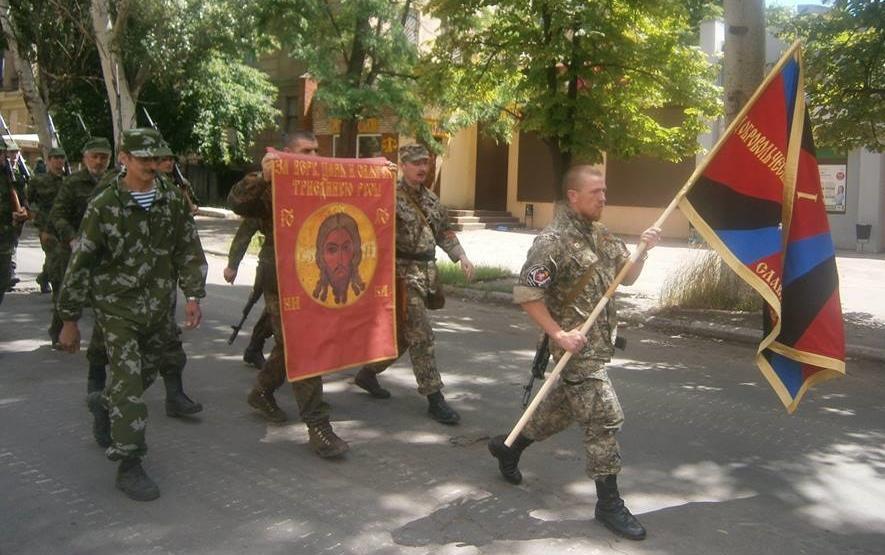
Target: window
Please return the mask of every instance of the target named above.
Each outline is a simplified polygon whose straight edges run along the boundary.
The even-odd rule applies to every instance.
[[[298,96],[286,96],[283,117],[283,131],[286,133],[290,133],[298,129],[299,116],[298,109]]]

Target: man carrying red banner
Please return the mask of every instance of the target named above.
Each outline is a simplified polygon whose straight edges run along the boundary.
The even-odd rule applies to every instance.
[[[474,268],[448,222],[446,211],[435,194],[423,186],[429,172],[429,153],[424,146],[417,144],[402,146],[399,151],[402,175],[397,187],[396,214],[396,259],[397,299],[405,298],[405,302],[397,301],[398,319],[398,336],[397,340],[398,358],[408,349],[417,381],[419,394],[426,396],[429,402],[428,411],[432,419],[445,424],[457,424],[461,417],[445,400],[441,391],[443,384],[435,361],[433,332],[427,313],[429,295],[441,294],[435,262],[435,249],[438,244],[449,256],[453,262],[459,262],[468,279],[472,279]],[[373,397],[383,399],[390,397],[390,392],[379,385],[377,375],[394,363],[395,359],[365,365],[356,375],[355,384],[370,393]]]
[[[262,171],[250,174],[232,188],[227,201],[234,212],[242,216],[260,218],[260,228],[266,239],[259,254],[259,272],[262,276],[265,305],[270,317],[275,342],[270,356],[257,376],[257,383],[248,396],[248,403],[270,421],[280,423],[286,420],[286,415],[275,402],[274,393],[286,380],[285,360],[274,247],[274,231],[271,180],[273,162],[277,156],[269,152],[262,161]],[[339,457],[349,450],[348,444],[334,433],[329,420],[330,406],[323,400],[323,384],[320,375],[293,382],[292,387],[299,409],[300,416],[308,428],[310,445],[321,458]],[[290,136],[285,151],[316,157],[318,149],[316,137],[310,131],[297,131]]]

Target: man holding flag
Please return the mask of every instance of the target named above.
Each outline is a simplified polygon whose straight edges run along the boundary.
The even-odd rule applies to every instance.
[[[569,205],[561,207],[555,220],[538,235],[529,251],[514,292],[514,299],[551,338],[551,352],[557,360],[567,351],[574,355],[557,383],[510,447],[506,446],[504,434],[489,440],[490,453],[498,459],[500,473],[511,483],[518,484],[523,479],[517,465],[522,451],[535,441],[543,440],[577,422],[583,427],[588,476],[595,480],[598,494],[596,518],[615,532],[630,539],[643,539],[646,531],[625,506],[618,492],[616,477],[620,469],[620,455],[615,435],[622,425],[623,415],[617,396],[604,366],[614,353],[613,340],[617,325],[615,306],[610,302],[605,313],[585,335],[578,329],[629,258],[626,246],[599,222],[606,202],[606,186],[602,172],[593,166],[579,165],[570,169],[563,178]],[[643,232],[641,238],[649,249],[660,241],[660,229],[653,227]],[[623,282],[631,284],[639,277],[643,264],[639,260],[628,272]]]

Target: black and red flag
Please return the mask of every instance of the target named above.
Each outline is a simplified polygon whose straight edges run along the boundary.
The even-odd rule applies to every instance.
[[[789,412],[793,412],[807,389],[818,382],[845,374],[845,343],[834,248],[827,220],[812,135],[805,104],[801,53],[797,42],[784,55],[713,150],[696,181],[678,205],[698,231],[736,273],[765,299],[764,337],[757,351],[757,364]]]

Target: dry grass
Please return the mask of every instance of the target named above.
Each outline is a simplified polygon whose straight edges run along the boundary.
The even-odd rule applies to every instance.
[[[713,250],[703,250],[698,253],[697,257],[667,279],[661,291],[661,305],[666,308],[709,309],[755,311],[759,309],[761,303],[759,295],[742,281],[720,258]]]

